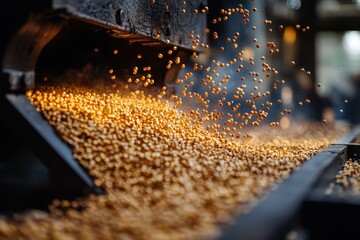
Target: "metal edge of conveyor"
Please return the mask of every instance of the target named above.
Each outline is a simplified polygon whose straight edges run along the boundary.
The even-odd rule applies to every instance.
[[[360,213],[360,201],[359,197],[350,197],[344,198],[337,196],[324,197],[325,188],[334,178],[342,166],[349,157],[360,157],[360,143],[354,143],[360,134],[360,126],[354,126],[348,133],[325,149],[316,154],[301,166],[266,196],[252,209],[249,212],[237,215],[232,224],[224,227],[219,240],[241,239],[264,240],[286,239],[286,234],[292,230],[294,224],[300,222],[304,225],[304,216],[308,218],[309,210],[307,206],[309,202],[317,208],[321,205],[323,211],[332,210],[316,220],[313,221],[309,224],[314,224],[327,218],[327,222],[337,223],[334,219],[335,216],[344,216],[354,209]],[[333,233],[339,233],[344,234],[338,226],[333,225],[335,231],[327,231]],[[343,219],[343,224],[349,225],[349,220]],[[332,226],[320,223],[325,229]],[[337,210],[332,207],[335,205],[339,208]],[[332,237],[330,234],[325,237]],[[315,214],[311,214],[311,219]],[[318,226],[311,226],[315,228]]]
[[[223,229],[222,234],[218,240],[243,239],[260,240],[283,239],[286,234],[291,228],[293,222],[301,207],[303,201],[309,191],[320,177],[322,173],[330,166],[332,162],[340,158],[346,149],[345,145],[332,145],[327,148],[319,152],[302,165],[299,169],[295,171],[286,179],[281,183],[252,209],[247,213],[236,215],[234,222]]]
[[[7,117],[2,120],[7,120],[6,127],[10,128],[14,134],[26,141],[30,145],[34,152],[49,170],[55,185],[61,196],[71,198],[91,193],[102,194],[104,190],[96,186],[87,171],[80,165],[78,161],[74,159],[72,151],[69,145],[62,141],[53,128],[36,109],[27,98],[24,94],[6,94],[4,98],[4,105],[2,110]]]
[[[345,135],[341,138],[333,143],[333,145],[340,144],[350,145],[354,143],[352,142],[355,141],[358,135],[359,137],[360,135],[360,126],[356,126],[352,128],[352,129],[349,133]]]
[[[352,131],[334,144],[340,146],[339,142],[344,144],[349,141],[346,145],[346,154],[341,161],[335,161],[327,170],[323,172],[322,176],[309,192],[304,200],[302,216],[304,228],[308,231],[308,239],[358,239],[358,222],[352,220],[352,216],[356,217],[360,215],[360,195],[352,193],[352,186],[345,187],[337,183],[337,175],[344,165],[349,159],[356,161],[360,161],[360,143],[357,143],[357,139],[360,134],[360,128],[358,127]]]

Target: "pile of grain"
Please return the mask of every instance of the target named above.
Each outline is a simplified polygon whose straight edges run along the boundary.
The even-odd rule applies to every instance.
[[[352,195],[356,195],[359,196],[360,194],[360,163],[357,161],[350,159],[344,164],[342,171],[341,169],[338,174],[336,176],[336,184],[338,184],[343,192],[347,191],[351,193]]]
[[[205,131],[202,126],[191,123],[191,119],[173,108],[168,102],[147,96],[140,91],[125,95],[118,92],[97,92],[89,89],[44,87],[27,93],[32,103],[41,111],[58,133],[73,149],[75,158],[88,170],[95,180],[96,184],[107,190],[104,196],[90,196],[73,202],[56,200],[49,207],[50,213],[33,211],[7,219],[0,219],[0,238],[5,239],[182,239],[214,238],[219,235],[220,223],[227,223],[234,213],[243,211],[318,151],[324,148],[344,133],[329,126],[303,123],[286,131],[280,130],[259,129],[252,139],[247,138],[237,141],[229,141],[216,134]],[[79,211],[79,206],[85,210]]]

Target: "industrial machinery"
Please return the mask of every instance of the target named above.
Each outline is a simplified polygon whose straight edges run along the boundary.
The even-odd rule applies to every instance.
[[[343,189],[336,187],[331,194],[325,194],[330,185],[335,183],[336,176],[348,159],[359,160],[359,148],[358,137],[360,133],[360,128],[357,127],[327,148],[320,152],[303,164],[299,170],[295,172],[272,192],[254,209],[248,213],[239,216],[231,226],[227,226],[221,239],[311,239],[358,239],[357,223],[349,220],[349,216],[357,216],[359,212],[360,200],[359,196],[351,194],[351,189]]]
[[[165,71],[168,61],[181,58],[184,63],[191,55],[192,42],[188,36],[192,31],[205,40],[206,15],[200,11],[206,7],[206,1],[202,0],[191,1],[185,5],[178,1],[138,1],[124,0],[95,1],[43,0],[39,1],[8,1],[1,11],[1,20],[7,23],[1,33],[1,112],[2,118],[1,131],[4,144],[1,148],[1,184],[3,190],[0,194],[3,209],[39,206],[56,196],[69,198],[89,193],[102,193],[101,189],[96,188],[93,181],[84,169],[73,158],[71,150],[56,134],[49,125],[29,102],[25,95],[25,91],[46,80],[55,85],[60,75],[69,70],[81,72],[81,77],[75,80],[88,84],[99,79],[110,80],[109,69],[122,78],[133,75],[132,70],[135,66],[146,66],[151,62],[153,78],[158,80],[153,85],[160,86],[166,85],[170,88],[180,68],[179,64]],[[175,51],[171,55],[167,54],[156,62],[152,60],[160,51]],[[182,11],[194,11],[196,8],[200,14],[184,15]],[[63,78],[74,82],[77,74],[72,74],[71,78]],[[143,73],[141,68],[137,74]]]
[[[1,137],[0,182],[1,188],[0,195],[2,212],[33,208],[43,208],[54,198],[72,198],[90,193],[102,194],[104,190],[95,186],[93,180],[84,168],[74,159],[70,147],[59,138],[55,132],[30,103],[25,95],[26,89],[32,88],[40,82],[44,84],[59,84],[59,79],[70,70],[73,78],[63,78],[67,81],[80,81],[87,85],[99,79],[111,80],[108,72],[111,68],[117,75],[125,78],[133,74],[132,70],[136,65],[144,66],[151,61],[156,86],[172,85],[180,69],[180,64],[165,71],[168,61],[180,57],[185,63],[193,53],[193,42],[187,35],[192,32],[205,40],[206,14],[202,13],[207,5],[206,0],[193,0],[188,2],[157,0],[150,1],[132,0],[51,0],[25,1],[13,0],[5,4],[2,8],[0,17],[4,25],[2,30],[0,55],[2,63],[1,68]],[[355,197],[342,198],[336,194],[327,197],[323,193],[342,165],[348,158],[359,159],[359,144],[355,142],[360,130],[356,128],[353,132],[316,155],[302,166],[264,199],[250,213],[239,215],[234,224],[224,227],[221,239],[284,239],[295,232],[297,239],[329,239],[335,236],[356,236],[356,222],[348,222],[347,213],[356,214],[359,208],[359,199]],[[174,46],[177,51],[154,61],[154,56],[160,51],[174,50]],[[199,14],[183,15],[182,10],[189,12],[197,10]],[[77,76],[77,71],[83,75]]]

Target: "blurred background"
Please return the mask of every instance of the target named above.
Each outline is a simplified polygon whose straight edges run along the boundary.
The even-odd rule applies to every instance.
[[[329,123],[343,122],[357,125],[360,121],[360,51],[360,0],[281,0],[253,1],[243,1],[242,7],[250,12],[249,23],[245,24],[242,16],[229,16],[225,22],[220,9],[229,10],[238,7],[238,2],[209,0],[209,5],[207,41],[210,47],[201,54],[184,69],[182,74],[193,70],[194,63],[215,69],[212,61],[227,63],[235,58],[239,61],[226,68],[215,68],[220,77],[213,77],[215,82],[221,82],[223,75],[229,75],[232,79],[226,84],[227,92],[227,102],[236,92],[236,88],[243,84],[247,84],[245,97],[236,100],[231,106],[241,103],[240,113],[250,112],[250,106],[246,106],[246,100],[255,87],[261,93],[271,91],[270,96],[256,100],[258,105],[272,103],[271,110],[265,122],[279,121],[281,128],[287,128],[295,120],[305,120],[323,121]],[[205,78],[208,73],[201,71],[194,71],[196,81],[188,90],[202,94],[206,91],[200,80]],[[217,108],[216,104],[223,96],[219,94],[211,96],[210,110]],[[264,62],[277,70],[276,75],[273,70],[268,76],[264,70]],[[261,79],[261,83],[254,81],[252,75],[255,71],[261,74],[255,78]],[[236,46],[233,41],[227,42],[226,38],[233,39],[237,32],[239,33],[236,39]],[[272,41],[276,46],[272,48],[266,45]],[[221,111],[231,112],[225,105]],[[284,114],[284,108],[286,112],[290,110],[291,114]],[[237,55],[240,51],[244,51],[242,56]],[[285,84],[275,84],[284,80]],[[213,22],[220,17],[222,21]],[[214,31],[219,38],[214,38]],[[272,20],[266,24],[264,20]],[[278,87],[273,91],[274,84]],[[243,57],[243,63],[238,60]],[[251,64],[252,57],[255,64]],[[271,48],[275,51],[270,54]]]

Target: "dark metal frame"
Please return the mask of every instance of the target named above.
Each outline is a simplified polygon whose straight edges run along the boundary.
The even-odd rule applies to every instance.
[[[15,0],[4,2],[0,11],[0,20],[5,23],[0,39],[0,59],[1,63],[0,80],[0,105],[2,141],[10,142],[0,147],[0,171],[18,160],[20,165],[26,162],[43,163],[49,170],[52,192],[52,197],[70,198],[90,193],[103,193],[102,189],[96,187],[88,173],[73,157],[71,148],[61,140],[54,130],[29,101],[24,94],[27,89],[33,88],[45,78],[50,79],[47,84],[64,83],[64,75],[68,70],[82,73],[82,79],[75,79],[88,87],[100,78],[112,85],[109,74],[109,68],[114,69],[114,74],[126,80],[128,76],[135,77],[131,70],[136,66],[142,67],[152,65],[152,78],[157,80],[154,85],[160,90],[162,86],[167,85],[170,92],[182,64],[189,60],[192,53],[193,39],[188,37],[192,30],[206,43],[206,13],[201,13],[207,4],[207,0],[199,0],[187,1],[185,6],[182,1],[149,0],[91,0],[87,1],[71,0],[49,0],[27,1]],[[19,191],[15,191],[18,195],[10,197],[8,202],[25,201]],[[181,64],[174,64],[170,70],[166,68],[169,60],[175,62],[175,58],[181,58]],[[10,146],[25,152],[20,157],[11,150],[6,149]],[[89,64],[92,68],[91,74],[82,72]],[[163,58],[154,60],[160,51],[165,54]],[[10,195],[10,191],[0,192],[0,197]],[[178,49],[172,54],[167,54],[174,46]],[[100,48],[100,54],[94,54],[94,48]],[[113,54],[114,49],[120,50],[118,56]],[[20,180],[21,176],[11,176],[7,177]],[[143,54],[142,59],[136,59],[139,53]],[[47,179],[47,172],[43,172],[43,179]],[[140,70],[138,75],[145,75],[144,71]],[[194,14],[193,10],[198,10],[200,14]],[[0,203],[0,209],[6,207]]]
[[[22,95],[8,94],[5,98],[1,105],[2,111],[7,117],[3,119],[3,127],[9,128],[14,135],[26,142],[33,151],[41,160],[49,170],[52,177],[52,185],[56,190],[60,197],[73,197],[93,193],[100,194],[104,191],[96,186],[86,170],[82,167],[78,161],[74,159],[70,146],[63,142],[53,128],[28,100],[26,96]]]

